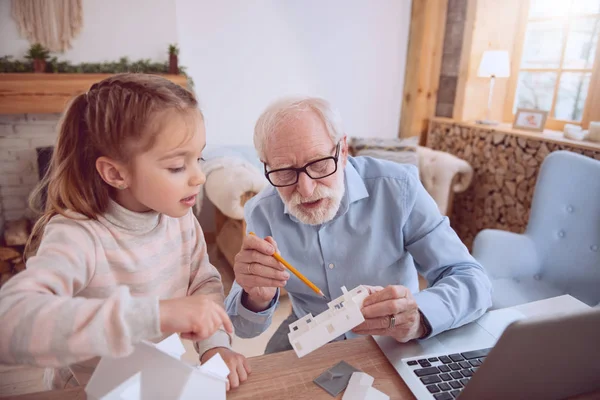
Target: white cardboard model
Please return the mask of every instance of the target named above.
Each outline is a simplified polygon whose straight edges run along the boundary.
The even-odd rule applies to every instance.
[[[344,334],[364,321],[364,318],[361,311],[362,303],[369,293],[367,288],[361,285],[348,292],[346,288],[342,287],[343,295],[328,303],[328,310],[324,311],[314,318],[310,313],[289,325],[290,332],[288,334],[289,341],[297,355],[300,358],[326,344],[337,337]]]
[[[136,345],[133,354],[123,358],[114,358],[102,357],[85,389],[88,399],[99,400],[127,400],[174,399],[184,400],[191,399],[221,399],[225,400],[227,379],[230,371],[218,353],[199,368],[179,359],[185,351],[177,335],[173,335],[157,344],[144,341]]]
[[[389,396],[378,390],[372,387],[374,380],[372,376],[362,372],[354,372],[352,375],[343,395],[342,400],[389,400]]]

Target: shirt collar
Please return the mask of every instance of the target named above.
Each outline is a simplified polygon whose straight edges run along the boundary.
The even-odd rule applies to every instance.
[[[351,204],[365,198],[369,197],[368,192],[363,180],[354,167],[351,161],[351,157],[350,156],[348,162],[345,168],[345,193],[340,205],[337,215],[334,219],[344,214],[348,211],[350,204]]]

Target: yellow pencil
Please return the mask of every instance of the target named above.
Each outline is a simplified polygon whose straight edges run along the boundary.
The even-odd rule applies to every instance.
[[[303,282],[316,293],[325,299],[329,300],[327,296],[325,296],[321,290],[307,278],[278,254],[274,252],[273,257],[287,268],[291,272]],[[254,232],[250,232],[250,235],[256,236]]]

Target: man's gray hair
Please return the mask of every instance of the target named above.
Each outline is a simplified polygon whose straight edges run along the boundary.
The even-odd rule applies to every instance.
[[[286,97],[278,100],[270,104],[259,118],[255,126],[254,135],[254,144],[259,157],[262,161],[266,161],[266,144],[268,139],[281,123],[288,121],[290,117],[294,116],[301,112],[312,110],[323,120],[329,135],[335,145],[344,137],[344,133],[342,129],[341,118],[337,110],[333,109],[328,101],[321,98],[313,97]]]

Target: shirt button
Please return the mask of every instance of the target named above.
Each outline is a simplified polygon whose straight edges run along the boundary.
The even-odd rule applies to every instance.
[[[541,277],[539,274],[535,274],[537,275],[534,275],[534,279],[538,281],[542,278]]]
[[[572,213],[574,211],[574,207],[570,205],[567,207],[567,211],[570,213]]]
[[[328,265],[329,269],[333,269],[335,267],[333,263],[331,263]]]
[[[598,251],[598,247],[597,245],[593,245],[589,248],[591,248],[591,250],[595,252]]]
[[[561,230],[558,232],[558,236],[562,238],[565,237],[565,231]]]

